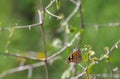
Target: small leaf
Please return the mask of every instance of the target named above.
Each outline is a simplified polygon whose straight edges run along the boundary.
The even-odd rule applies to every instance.
[[[76,28],[72,27],[71,29],[70,27],[70,31],[71,33],[76,31]]]
[[[98,61],[98,58],[96,57],[94,57],[90,59],[93,59],[91,60]]]
[[[99,59],[96,57],[92,57],[91,59],[94,63],[98,64],[99,63]]]
[[[109,47],[105,47],[104,49],[107,53],[109,51]]]
[[[83,34],[84,30],[82,29],[80,29],[79,33],[80,31],[80,34]]]
[[[87,52],[84,56],[85,62],[88,62],[89,58],[88,60],[88,57],[89,56]]]
[[[93,50],[89,50],[88,53],[88,54],[92,56],[96,54],[95,53]]]
[[[96,64],[92,63],[88,66],[88,74],[92,74],[93,72],[92,73],[93,67],[93,66]]]
[[[56,5],[58,11],[60,8],[60,0],[56,0]]]
[[[41,52],[37,54],[37,58],[41,60],[45,60],[45,54],[42,52]]]

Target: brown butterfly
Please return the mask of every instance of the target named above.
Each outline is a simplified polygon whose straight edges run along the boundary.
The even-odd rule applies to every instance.
[[[82,58],[80,49],[76,49],[78,50],[74,50],[73,52],[68,58],[66,62],[69,64],[71,62],[75,62],[73,63],[77,64],[82,61]]]

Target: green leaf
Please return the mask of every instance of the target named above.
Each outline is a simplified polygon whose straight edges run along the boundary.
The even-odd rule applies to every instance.
[[[85,63],[86,61],[88,64],[88,56],[89,56],[87,52],[84,56]]]
[[[58,11],[60,8],[60,0],[56,0],[56,5]]]
[[[88,74],[92,74],[93,73],[92,69],[93,71],[93,66],[96,64],[92,63],[88,66]]]
[[[77,28],[73,27],[71,28],[70,29],[71,34],[72,33],[76,31],[76,29]]]

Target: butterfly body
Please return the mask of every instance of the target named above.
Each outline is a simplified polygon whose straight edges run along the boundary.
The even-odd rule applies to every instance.
[[[82,61],[81,51],[77,49],[78,50],[74,50],[72,54],[68,57],[67,61],[68,65],[70,62],[76,63],[74,64],[77,64]]]

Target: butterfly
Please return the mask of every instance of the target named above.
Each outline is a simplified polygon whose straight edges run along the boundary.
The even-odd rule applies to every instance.
[[[68,63],[68,64],[72,62],[76,64],[77,64],[82,61],[82,58],[80,49],[75,49],[77,50],[74,50],[70,56],[68,58],[66,62]]]

